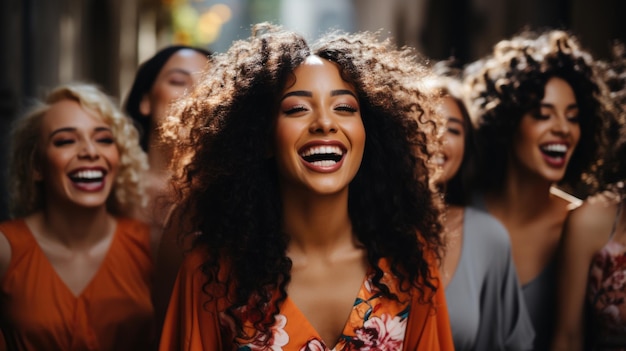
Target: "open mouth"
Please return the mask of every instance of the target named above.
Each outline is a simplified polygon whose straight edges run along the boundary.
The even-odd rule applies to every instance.
[[[70,179],[75,183],[88,185],[89,184],[99,184],[103,182],[106,175],[106,171],[95,169],[88,170],[80,170],[69,174]]]
[[[325,146],[314,146],[306,149],[300,152],[300,155],[306,162],[319,167],[330,167],[335,165],[340,162],[344,155],[344,151],[339,146],[333,145],[329,145]]]
[[[439,166],[443,166],[445,163],[447,159],[445,155],[443,154],[437,154],[432,158],[432,161],[435,165]]]
[[[555,144],[547,144],[540,146],[541,152],[546,156],[552,159],[559,160],[563,160],[567,153],[569,147],[565,144],[559,144],[553,143]]]

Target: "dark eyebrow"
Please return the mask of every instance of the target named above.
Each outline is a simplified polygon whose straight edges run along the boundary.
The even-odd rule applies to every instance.
[[[301,91],[292,91],[285,94],[281,99],[281,101],[285,99],[290,96],[313,97],[311,96],[313,96],[312,92],[308,91],[304,91],[300,90]]]
[[[566,108],[567,111],[572,110],[580,108],[579,107],[577,103],[575,103],[568,105]],[[553,109],[555,108],[553,104],[547,103],[540,103],[540,108],[549,108]]]
[[[50,138],[59,133],[66,132],[76,132],[77,129],[73,127],[63,127],[65,128],[61,128],[57,129],[50,133],[49,138],[50,136]],[[111,128],[107,127],[97,127],[93,130],[95,130],[95,132],[107,131],[111,132]]]
[[[341,95],[345,95],[345,94],[353,96],[356,100],[357,96],[351,91],[346,89],[341,89],[343,90],[332,90],[330,95],[333,96]]]
[[[179,73],[187,75],[191,75],[192,72],[189,71],[184,69],[178,68],[173,68],[169,70],[165,73],[170,74],[175,73]]]
[[[448,123],[449,122],[457,123],[461,125],[465,125],[464,121],[461,119],[455,116],[449,116],[447,119]]]

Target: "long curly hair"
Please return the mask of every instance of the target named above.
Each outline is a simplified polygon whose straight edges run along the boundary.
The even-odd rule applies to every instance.
[[[426,302],[438,286],[432,279],[426,256],[437,255],[440,245],[440,205],[428,182],[433,171],[427,163],[436,125],[423,113],[432,100],[420,89],[420,82],[429,72],[411,49],[397,49],[388,41],[379,41],[374,33],[345,34],[329,33],[310,46],[299,34],[265,23],[256,25],[249,39],[234,42],[226,53],[214,55],[212,64],[193,91],[180,102],[164,127],[178,147],[172,168],[175,172],[173,181],[178,207],[178,223],[191,223],[191,227],[181,235],[196,235],[194,245],[206,248],[207,256],[202,269],[208,280],[203,289],[213,298],[230,297],[227,312],[235,322],[236,337],[246,339],[240,311],[245,310],[246,317],[260,332],[269,333],[290,281],[291,260],[285,255],[289,237],[282,231],[283,217],[276,163],[268,152],[280,95],[293,72],[308,56],[314,54],[337,64],[344,79],[355,87],[367,136],[362,164],[349,189],[348,211],[357,238],[366,247],[368,260],[375,273],[373,282],[386,296],[395,297],[381,281],[383,274],[378,262],[387,257],[402,289],[417,288]]]
[[[613,55],[612,60],[601,62],[605,79],[609,88],[609,97],[615,104],[615,112],[605,125],[607,136],[606,150],[602,158],[604,162],[601,166],[598,173],[599,191],[609,190],[621,196],[622,199],[626,199],[626,187],[624,183],[626,180],[626,155],[626,44],[622,42],[615,42],[613,46]]]
[[[120,155],[119,171],[115,180],[113,190],[107,200],[107,208],[112,214],[128,216],[139,207],[145,206],[146,201],[140,174],[148,169],[147,157],[139,145],[139,135],[131,120],[121,113],[112,99],[94,85],[83,83],[71,83],[56,87],[47,96],[44,101],[36,103],[28,112],[14,122],[11,138],[9,161],[10,208],[12,217],[17,218],[31,214],[43,208],[45,202],[43,184],[34,179],[36,165],[40,162],[42,155],[41,125],[43,118],[52,105],[63,100],[77,101],[84,109],[92,112],[110,126]]]
[[[465,99],[476,130],[476,138],[479,143],[480,165],[477,185],[485,190],[496,190],[503,185],[511,149],[511,142],[523,116],[538,110],[545,91],[545,85],[550,78],[557,77],[564,79],[573,89],[579,109],[581,137],[569,163],[565,174],[559,185],[573,189],[580,188],[581,179],[587,179],[596,169],[595,161],[598,146],[601,142],[601,124],[611,104],[607,99],[606,88],[596,63],[589,52],[585,51],[573,35],[563,30],[549,30],[539,33],[527,30],[510,39],[501,41],[495,45],[491,54],[468,65],[465,69]]]

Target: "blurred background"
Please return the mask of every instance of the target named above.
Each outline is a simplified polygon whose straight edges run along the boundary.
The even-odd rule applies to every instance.
[[[180,43],[205,47],[216,52],[224,52],[233,40],[249,37],[251,23],[270,21],[298,31],[312,40],[329,29],[340,29],[345,31],[380,30],[381,35],[391,37],[400,45],[412,46],[427,57],[437,60],[455,56],[464,64],[487,53],[493,44],[524,29],[561,28],[577,34],[583,45],[599,58],[609,58],[611,43],[615,40],[626,41],[626,1],[622,0],[1,0],[0,5],[0,157],[0,170],[6,170],[7,137],[11,121],[35,98],[41,98],[53,86],[71,81],[95,82],[121,103],[131,85],[137,66],[163,46]],[[0,186],[0,220],[7,218],[5,188]],[[1,172],[0,181],[4,185],[5,172]]]

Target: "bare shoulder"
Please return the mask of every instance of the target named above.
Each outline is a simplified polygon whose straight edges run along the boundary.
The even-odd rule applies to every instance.
[[[565,233],[573,238],[598,249],[604,245],[610,236],[617,211],[617,207],[619,203],[618,198],[609,193],[601,193],[588,198],[579,206],[570,212],[566,222]]]

